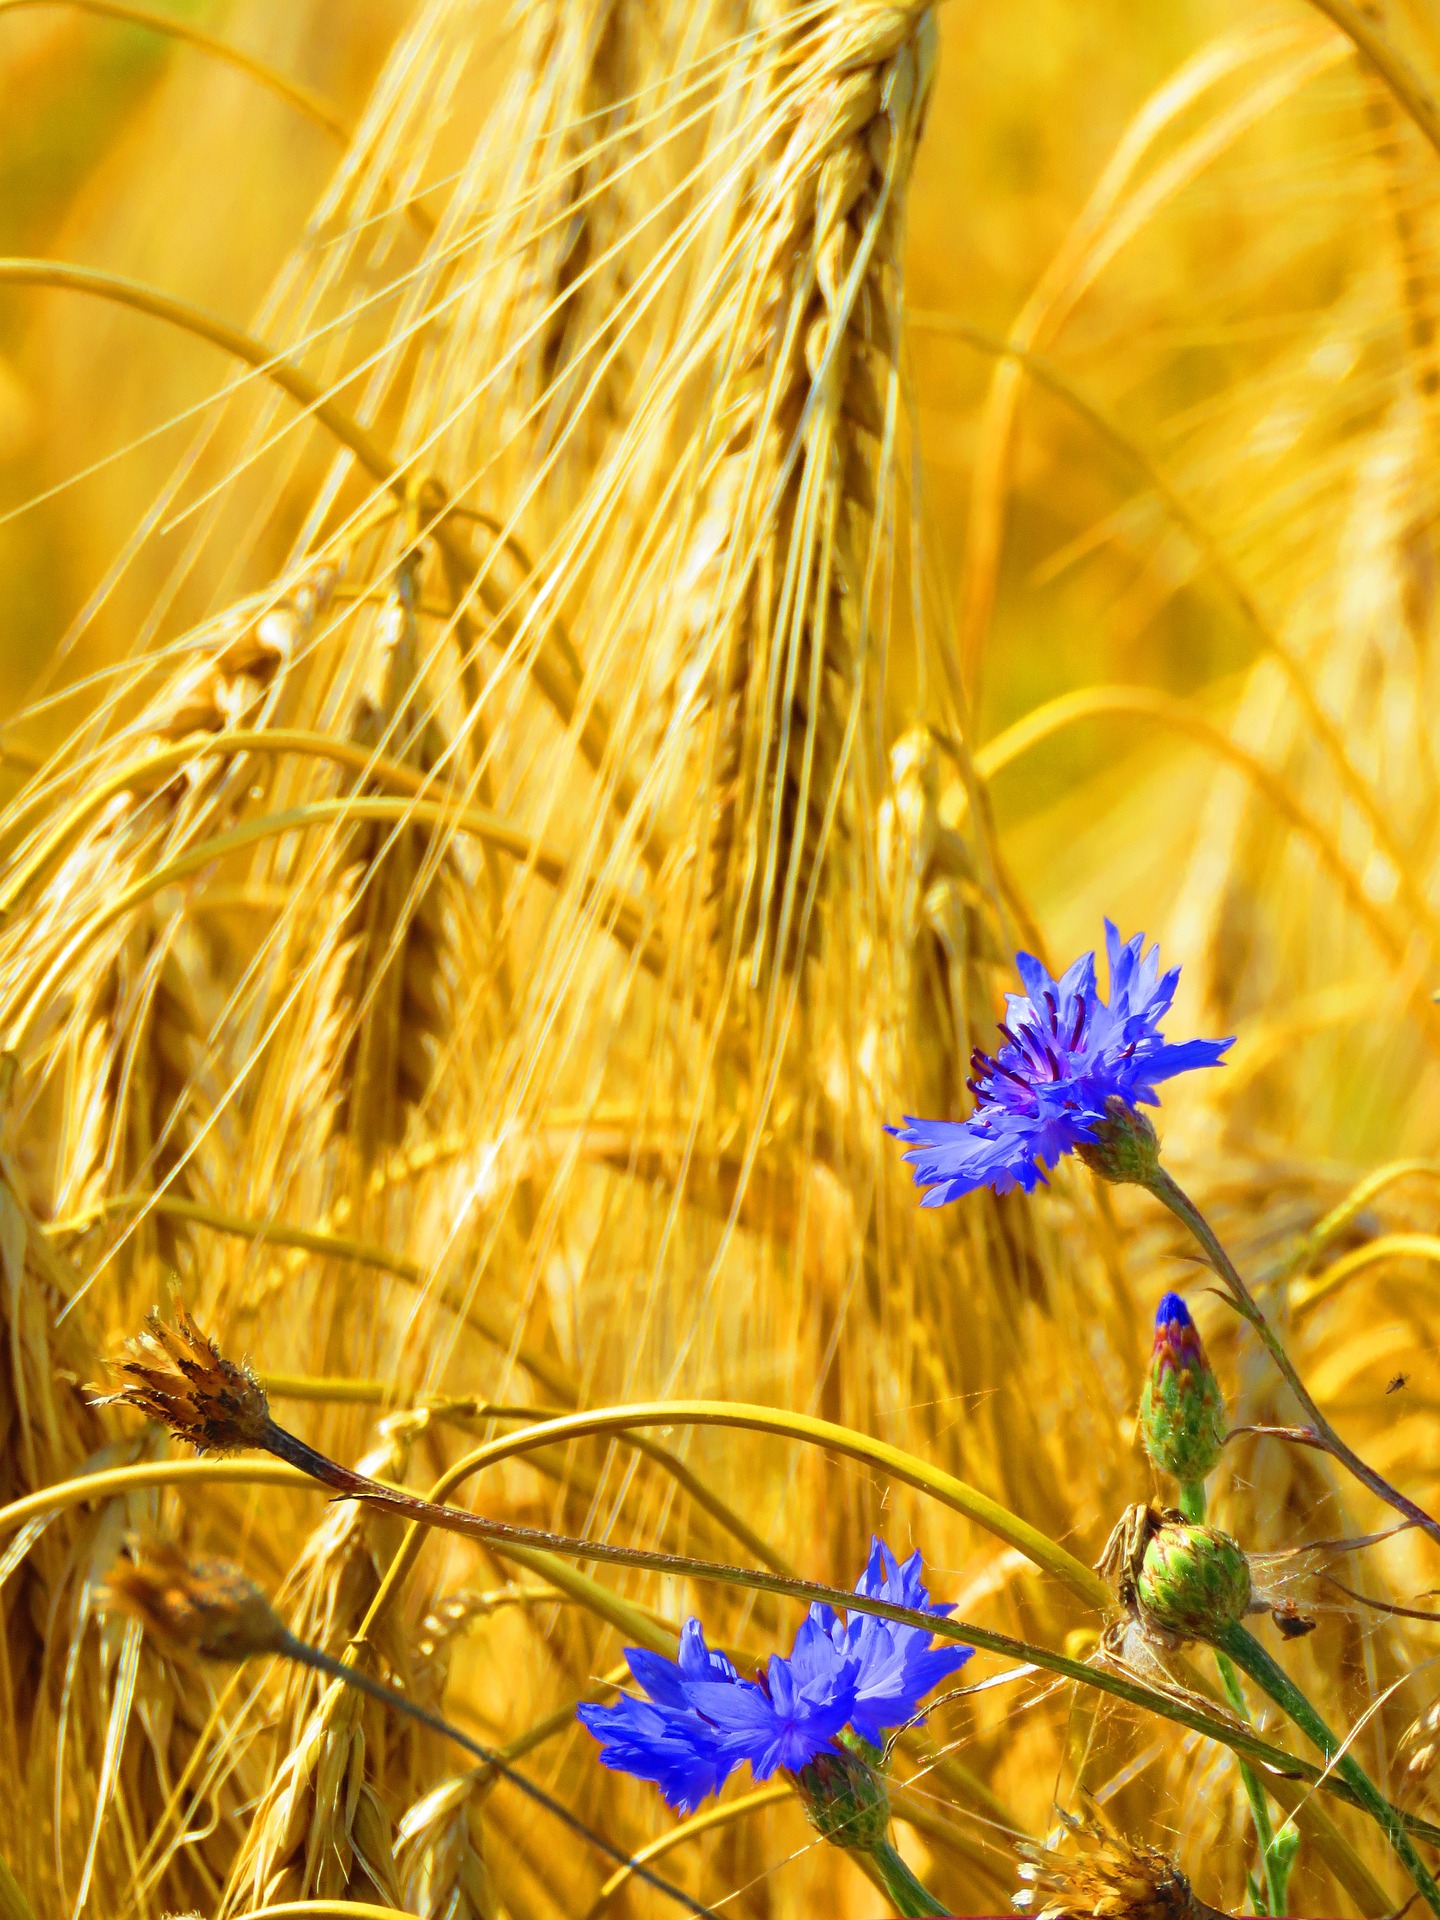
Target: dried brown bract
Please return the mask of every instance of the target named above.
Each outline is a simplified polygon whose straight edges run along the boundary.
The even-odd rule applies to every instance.
[[[1019,1877],[1028,1883],[1014,1899],[1015,1908],[1040,1920],[1209,1920],[1219,1912],[1199,1899],[1175,1862],[1162,1852],[1061,1815],[1063,1826],[1044,1847],[1027,1843],[1018,1848],[1023,1858]]]
[[[178,1299],[174,1302],[175,1324],[169,1324],[153,1309],[147,1317],[147,1332],[127,1344],[134,1357],[121,1363],[118,1370],[129,1383],[96,1404],[130,1404],[202,1453],[222,1454],[252,1447],[267,1448],[274,1437],[267,1396],[252,1371],[226,1359],[212,1340],[203,1334]]]
[[[230,1562],[216,1560],[190,1561],[171,1543],[156,1538],[132,1542],[129,1557],[118,1560],[104,1582],[107,1600],[139,1620],[167,1652],[224,1660],[241,1660],[254,1654],[284,1651],[290,1638],[262,1589]]]

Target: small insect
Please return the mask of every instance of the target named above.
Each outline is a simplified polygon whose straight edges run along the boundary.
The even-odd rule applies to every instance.
[[[1306,1636],[1315,1630],[1318,1622],[1313,1618],[1302,1614],[1294,1601],[1283,1601],[1272,1610],[1272,1620],[1284,1639],[1290,1640]]]
[[[1410,1375],[1401,1371],[1393,1376],[1385,1390],[1386,1395],[1392,1394],[1404,1388],[1409,1383]]]

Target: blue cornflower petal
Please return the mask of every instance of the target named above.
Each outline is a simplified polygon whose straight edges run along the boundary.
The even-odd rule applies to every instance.
[[[690,1696],[698,1710],[717,1727],[727,1759],[748,1761],[756,1781],[763,1781],[781,1767],[794,1772],[816,1757],[849,1722],[855,1705],[855,1661],[842,1655],[809,1618],[801,1627],[792,1658],[770,1657],[765,1686],[742,1682],[730,1685],[707,1682],[690,1687]]]
[[[682,1813],[691,1813],[708,1796],[717,1792],[739,1761],[726,1754],[720,1741],[698,1715],[662,1708],[643,1701],[625,1698],[612,1707],[585,1703],[576,1710],[581,1721],[601,1743],[600,1761],[605,1766],[657,1784],[668,1803]]]
[[[883,1743],[883,1729],[911,1719],[922,1695],[971,1656],[971,1648],[934,1648],[929,1632],[856,1614],[842,1622],[829,1607],[816,1605],[802,1622],[789,1656],[771,1656],[763,1682],[743,1680],[725,1655],[707,1646],[699,1621],[691,1619],[683,1627],[677,1661],[640,1649],[626,1649],[627,1660],[647,1699],[624,1698],[612,1707],[586,1704],[578,1716],[601,1743],[601,1763],[656,1783],[672,1806],[687,1813],[745,1762],[760,1782],[779,1769],[798,1771],[829,1747],[847,1725],[875,1744]],[[856,1590],[940,1616],[951,1609],[931,1602],[921,1579],[918,1553],[901,1566],[877,1539]]]
[[[700,1621],[692,1617],[684,1623],[677,1662],[643,1649],[627,1649],[626,1658],[635,1678],[653,1701],[681,1709],[689,1706],[686,1690],[688,1683],[701,1680],[733,1681],[738,1677],[735,1667],[724,1654],[707,1646]]]
[[[936,1685],[965,1665],[974,1649],[949,1643],[936,1646],[926,1631],[866,1615],[854,1615],[845,1629],[846,1644],[859,1660],[855,1709],[851,1723],[857,1732],[876,1745],[883,1745],[885,1730],[914,1720],[920,1700]],[[921,1559],[917,1551],[901,1566],[884,1542],[875,1537],[865,1573],[855,1591],[943,1618],[953,1608],[932,1602],[921,1577]]]
[[[1128,1106],[1158,1103],[1157,1084],[1183,1072],[1219,1064],[1233,1040],[1166,1042],[1158,1025],[1172,1004],[1180,976],[1178,967],[1161,976],[1158,945],[1145,949],[1143,933],[1124,941],[1108,919],[1104,925],[1111,986],[1108,1004],[1099,997],[1094,953],[1081,955],[1057,982],[1033,955],[1018,953],[1016,964],[1025,993],[1006,995],[1007,1015],[995,1055],[973,1054],[975,1110],[963,1123],[907,1117],[903,1126],[886,1128],[910,1149],[905,1155],[928,1207],[943,1205],[983,1186],[1002,1194],[1017,1186],[1031,1192],[1063,1155],[1094,1139],[1110,1099],[1118,1096]]]

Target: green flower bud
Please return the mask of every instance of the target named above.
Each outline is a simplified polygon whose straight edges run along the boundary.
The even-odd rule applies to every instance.
[[[1158,1170],[1159,1138],[1149,1118],[1118,1094],[1111,1094],[1106,1101],[1106,1117],[1096,1124],[1094,1140],[1078,1144],[1077,1151],[1087,1166],[1098,1175],[1112,1182],[1151,1185]]]
[[[842,1848],[868,1853],[889,1839],[890,1809],[884,1776],[877,1770],[882,1754],[848,1730],[839,1736],[841,1744],[835,1751],[821,1752],[794,1777],[809,1822],[821,1837]]]
[[[1244,1615],[1251,1599],[1250,1565],[1243,1551],[1230,1537],[1214,1527],[1167,1520],[1154,1533],[1145,1549],[1134,1589],[1142,1617],[1162,1629],[1183,1638],[1209,1638]]]
[[[1226,1434],[1224,1400],[1184,1300],[1168,1292],[1158,1306],[1149,1375],[1143,1388],[1139,1413],[1140,1430],[1149,1459],[1162,1471],[1185,1483],[1201,1483],[1218,1462]]]

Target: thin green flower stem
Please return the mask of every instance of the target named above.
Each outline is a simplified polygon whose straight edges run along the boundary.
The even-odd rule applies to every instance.
[[[1265,1792],[1254,1769],[1237,1755],[1237,1764],[1256,1833],[1264,1881],[1264,1911],[1277,1918],[1285,1912],[1285,1893],[1279,1860],[1273,1856],[1274,1833]],[[1215,1657],[1223,1689],[1232,1707],[1240,1718],[1248,1724],[1250,1717],[1242,1689],[1232,1663],[1226,1655],[1217,1651]],[[1195,1524],[1205,1524],[1207,1509],[1206,1487],[1203,1481],[1180,1482],[1179,1505],[1187,1520]]]
[[[932,1917],[949,1915],[950,1908],[936,1900],[916,1877],[890,1842],[882,1840],[869,1850],[869,1856],[877,1871],[877,1875],[902,1920],[928,1920]]]
[[[487,1747],[403,1693],[286,1632],[273,1651],[333,1679],[405,1715],[451,1741],[495,1771],[601,1853],[702,1920],[721,1920],[714,1911],[589,1827],[571,1809],[507,1763],[496,1750]]]
[[[389,1383],[373,1380],[266,1374],[261,1379],[269,1397],[384,1405],[389,1411],[412,1406],[432,1419],[472,1430],[477,1423],[488,1421],[534,1423],[568,1416],[570,1408],[503,1405],[472,1397],[456,1398],[419,1397],[401,1392]],[[794,1567],[721,1498],[680,1457],[657,1442],[640,1435],[618,1432],[614,1438],[653,1461],[705,1512],[765,1565],[780,1573],[793,1573]]]
[[[1249,1288],[1201,1212],[1164,1168],[1157,1165],[1140,1183],[1187,1226],[1230,1293],[1234,1306],[1254,1329],[1309,1420],[1319,1444],[1369,1490],[1440,1544],[1440,1523],[1382,1477],[1348,1446],[1318,1407]]]
[[[1361,1804],[1347,1783],[1310,1762],[1156,1688],[1059,1653],[966,1622],[932,1616],[838,1588],[707,1562],[544,1535],[554,1550],[581,1559],[601,1559],[672,1574],[828,1604],[917,1627],[940,1637],[1032,1664],[1167,1719],[1248,1757],[1282,1780],[1322,1790],[1352,1806]],[[42,1514],[145,1489],[209,1484],[266,1485],[302,1491],[319,1484],[311,1473],[283,1461],[245,1458],[152,1461],[101,1471],[52,1484],[0,1508],[0,1538]],[[447,1527],[451,1514],[464,1523],[464,1535],[491,1542],[513,1530],[457,1509],[427,1508],[425,1501],[370,1482],[388,1510],[393,1495],[413,1504],[401,1507],[408,1517]],[[1406,1828],[1440,1847],[1440,1826],[1404,1813]],[[504,1545],[504,1556],[525,1565],[524,1549]],[[660,1651],[673,1655],[677,1630],[671,1629]],[[372,1495],[352,1490],[340,1497],[372,1499]]]
[[[1229,1623],[1216,1634],[1215,1642],[1289,1717],[1320,1750],[1328,1764],[1351,1788],[1357,1801],[1385,1832],[1392,1848],[1433,1913],[1440,1917],[1440,1887],[1421,1857],[1399,1812],[1387,1801],[1369,1777],[1352,1751],[1336,1737],[1300,1689],[1239,1621]]]
[[[1238,1759],[1239,1770],[1256,1832],[1265,1886],[1266,1911],[1277,1918],[1286,1912],[1286,1892],[1282,1864],[1275,1853],[1275,1837],[1267,1800],[1257,1774],[1247,1762]],[[1247,1723],[1250,1717],[1241,1686],[1232,1661],[1227,1655],[1216,1650],[1215,1658],[1222,1685],[1233,1709]]]
[[[741,1402],[697,1400],[643,1402],[574,1412],[487,1443],[454,1463],[432,1490],[431,1500],[442,1500],[471,1475],[541,1447],[568,1443],[574,1439],[654,1427],[706,1426],[770,1434],[863,1462],[930,1496],[1015,1548],[1094,1611],[1109,1611],[1114,1603],[1110,1589],[1091,1568],[1039,1530],[984,1493],[905,1450],[848,1427],[795,1411]]]

